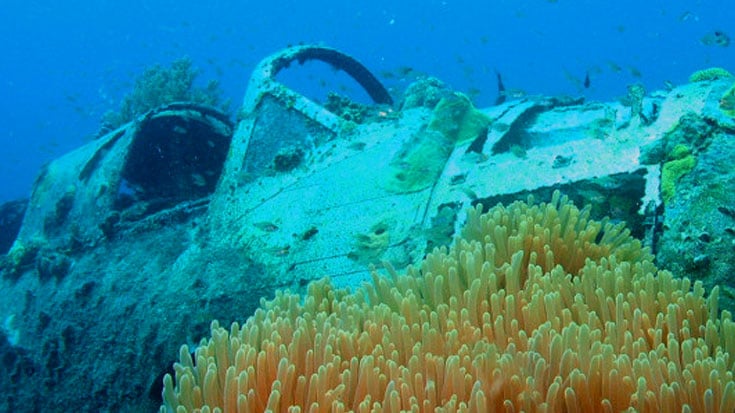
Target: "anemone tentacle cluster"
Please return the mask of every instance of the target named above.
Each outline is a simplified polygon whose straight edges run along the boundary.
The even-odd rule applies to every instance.
[[[717,310],[717,288],[706,297],[702,285],[655,268],[651,254],[621,226],[589,219],[589,209],[580,210],[557,192],[549,204],[516,202],[506,207],[499,205],[483,214],[481,205],[470,210],[462,233],[450,248],[436,249],[424,259],[419,269],[411,267],[401,274],[388,267],[386,276],[373,271],[373,281],[351,292],[332,288],[327,279],[311,284],[305,297],[280,291],[241,326],[235,322],[228,331],[213,321],[211,338],[202,341],[192,358],[186,345],[181,348],[181,361],[175,364],[175,377],[165,377],[162,412],[321,412],[441,411],[616,412],[631,409],[640,412],[677,411],[710,412],[735,411],[735,325],[729,312]]]

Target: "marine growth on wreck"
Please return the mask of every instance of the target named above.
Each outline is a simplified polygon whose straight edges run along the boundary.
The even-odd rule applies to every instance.
[[[196,412],[399,411],[656,412],[660,411],[727,412],[735,411],[735,280],[735,197],[732,161],[735,151],[735,81],[726,68],[715,67],[694,72],[687,81],[657,89],[633,81],[615,100],[596,102],[583,97],[530,95],[505,88],[509,77],[491,72],[501,98],[488,107],[477,104],[472,92],[455,90],[438,78],[421,74],[398,93],[353,56],[325,45],[302,44],[277,51],[259,62],[252,71],[242,105],[232,114],[216,83],[200,86],[191,59],[146,69],[116,112],[108,113],[97,137],[43,166],[28,199],[0,205],[0,317],[1,411],[124,411]],[[333,90],[323,102],[282,81],[285,72],[320,63],[350,78],[366,97],[362,102]],[[700,39],[710,47],[727,47],[720,30]],[[583,91],[597,80],[590,70],[578,84]],[[417,71],[404,67],[397,75],[414,76]]]

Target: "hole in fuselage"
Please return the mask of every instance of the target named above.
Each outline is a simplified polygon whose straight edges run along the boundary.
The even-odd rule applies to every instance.
[[[175,112],[165,113],[147,117],[142,121],[131,145],[118,187],[115,208],[119,210],[128,208],[136,204],[145,203],[147,214],[168,208],[181,202],[194,200],[210,195],[214,190],[220,177],[229,148],[232,131],[231,125],[208,121],[206,116],[183,116]]]

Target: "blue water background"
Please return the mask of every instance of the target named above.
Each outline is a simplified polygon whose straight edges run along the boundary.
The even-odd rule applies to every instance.
[[[418,73],[435,75],[457,90],[469,92],[479,106],[491,105],[496,99],[495,69],[502,74],[506,87],[532,94],[585,96],[594,100],[611,100],[626,94],[626,85],[641,82],[650,91],[663,88],[665,80],[681,85],[694,70],[719,65],[735,71],[735,44],[725,47],[703,43],[701,39],[717,29],[735,36],[735,6],[731,0],[671,1],[592,0],[360,1],[88,0],[45,1],[1,0],[0,19],[0,202],[28,196],[39,166],[90,140],[97,132],[102,113],[117,107],[144,68],[155,63],[167,64],[186,55],[202,70],[200,80],[218,79],[234,110],[242,100],[250,72],[260,59],[285,46],[300,43],[319,43],[340,49],[358,58],[395,90],[401,90]],[[303,89],[321,81],[312,76],[304,79]],[[590,77],[590,88],[582,87],[586,72]]]

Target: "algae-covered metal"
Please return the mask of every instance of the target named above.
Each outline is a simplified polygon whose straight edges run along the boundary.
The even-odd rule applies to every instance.
[[[733,138],[733,120],[717,110],[718,96],[731,87],[727,80],[699,82],[642,97],[633,107],[620,102],[601,103],[561,97],[529,97],[477,110],[465,96],[430,78],[415,82],[396,105],[382,84],[354,58],[323,46],[298,46],[269,56],[254,71],[235,123],[214,109],[181,103],[160,108],[50,163],[39,175],[20,226],[16,225],[13,245],[2,258],[3,275],[0,286],[6,299],[0,308],[6,344],[0,346],[9,375],[0,377],[2,411],[23,406],[44,411],[62,403],[71,410],[143,411],[158,406],[160,374],[177,358],[180,344],[193,344],[207,334],[211,320],[241,321],[278,288],[300,289],[310,281],[327,275],[339,286],[353,286],[367,278],[369,266],[389,262],[397,269],[419,261],[428,249],[450,243],[469,205],[507,202],[532,194],[546,200],[558,188],[579,204],[590,204],[593,216],[628,222],[633,232],[656,250],[671,247],[672,210],[696,203],[689,188],[699,185],[680,174],[673,197],[664,204],[660,194],[662,170],[676,144],[687,145],[699,162],[722,162],[724,155],[711,147],[715,139]],[[314,101],[276,81],[278,71],[307,60],[321,60],[354,77],[375,103],[361,106],[359,119]],[[700,121],[712,128],[702,138],[673,132]],[[735,231],[720,230],[722,242],[733,242]],[[731,208],[716,212],[735,219]],[[720,183],[733,193],[732,181]],[[89,397],[78,398],[80,387]]]

